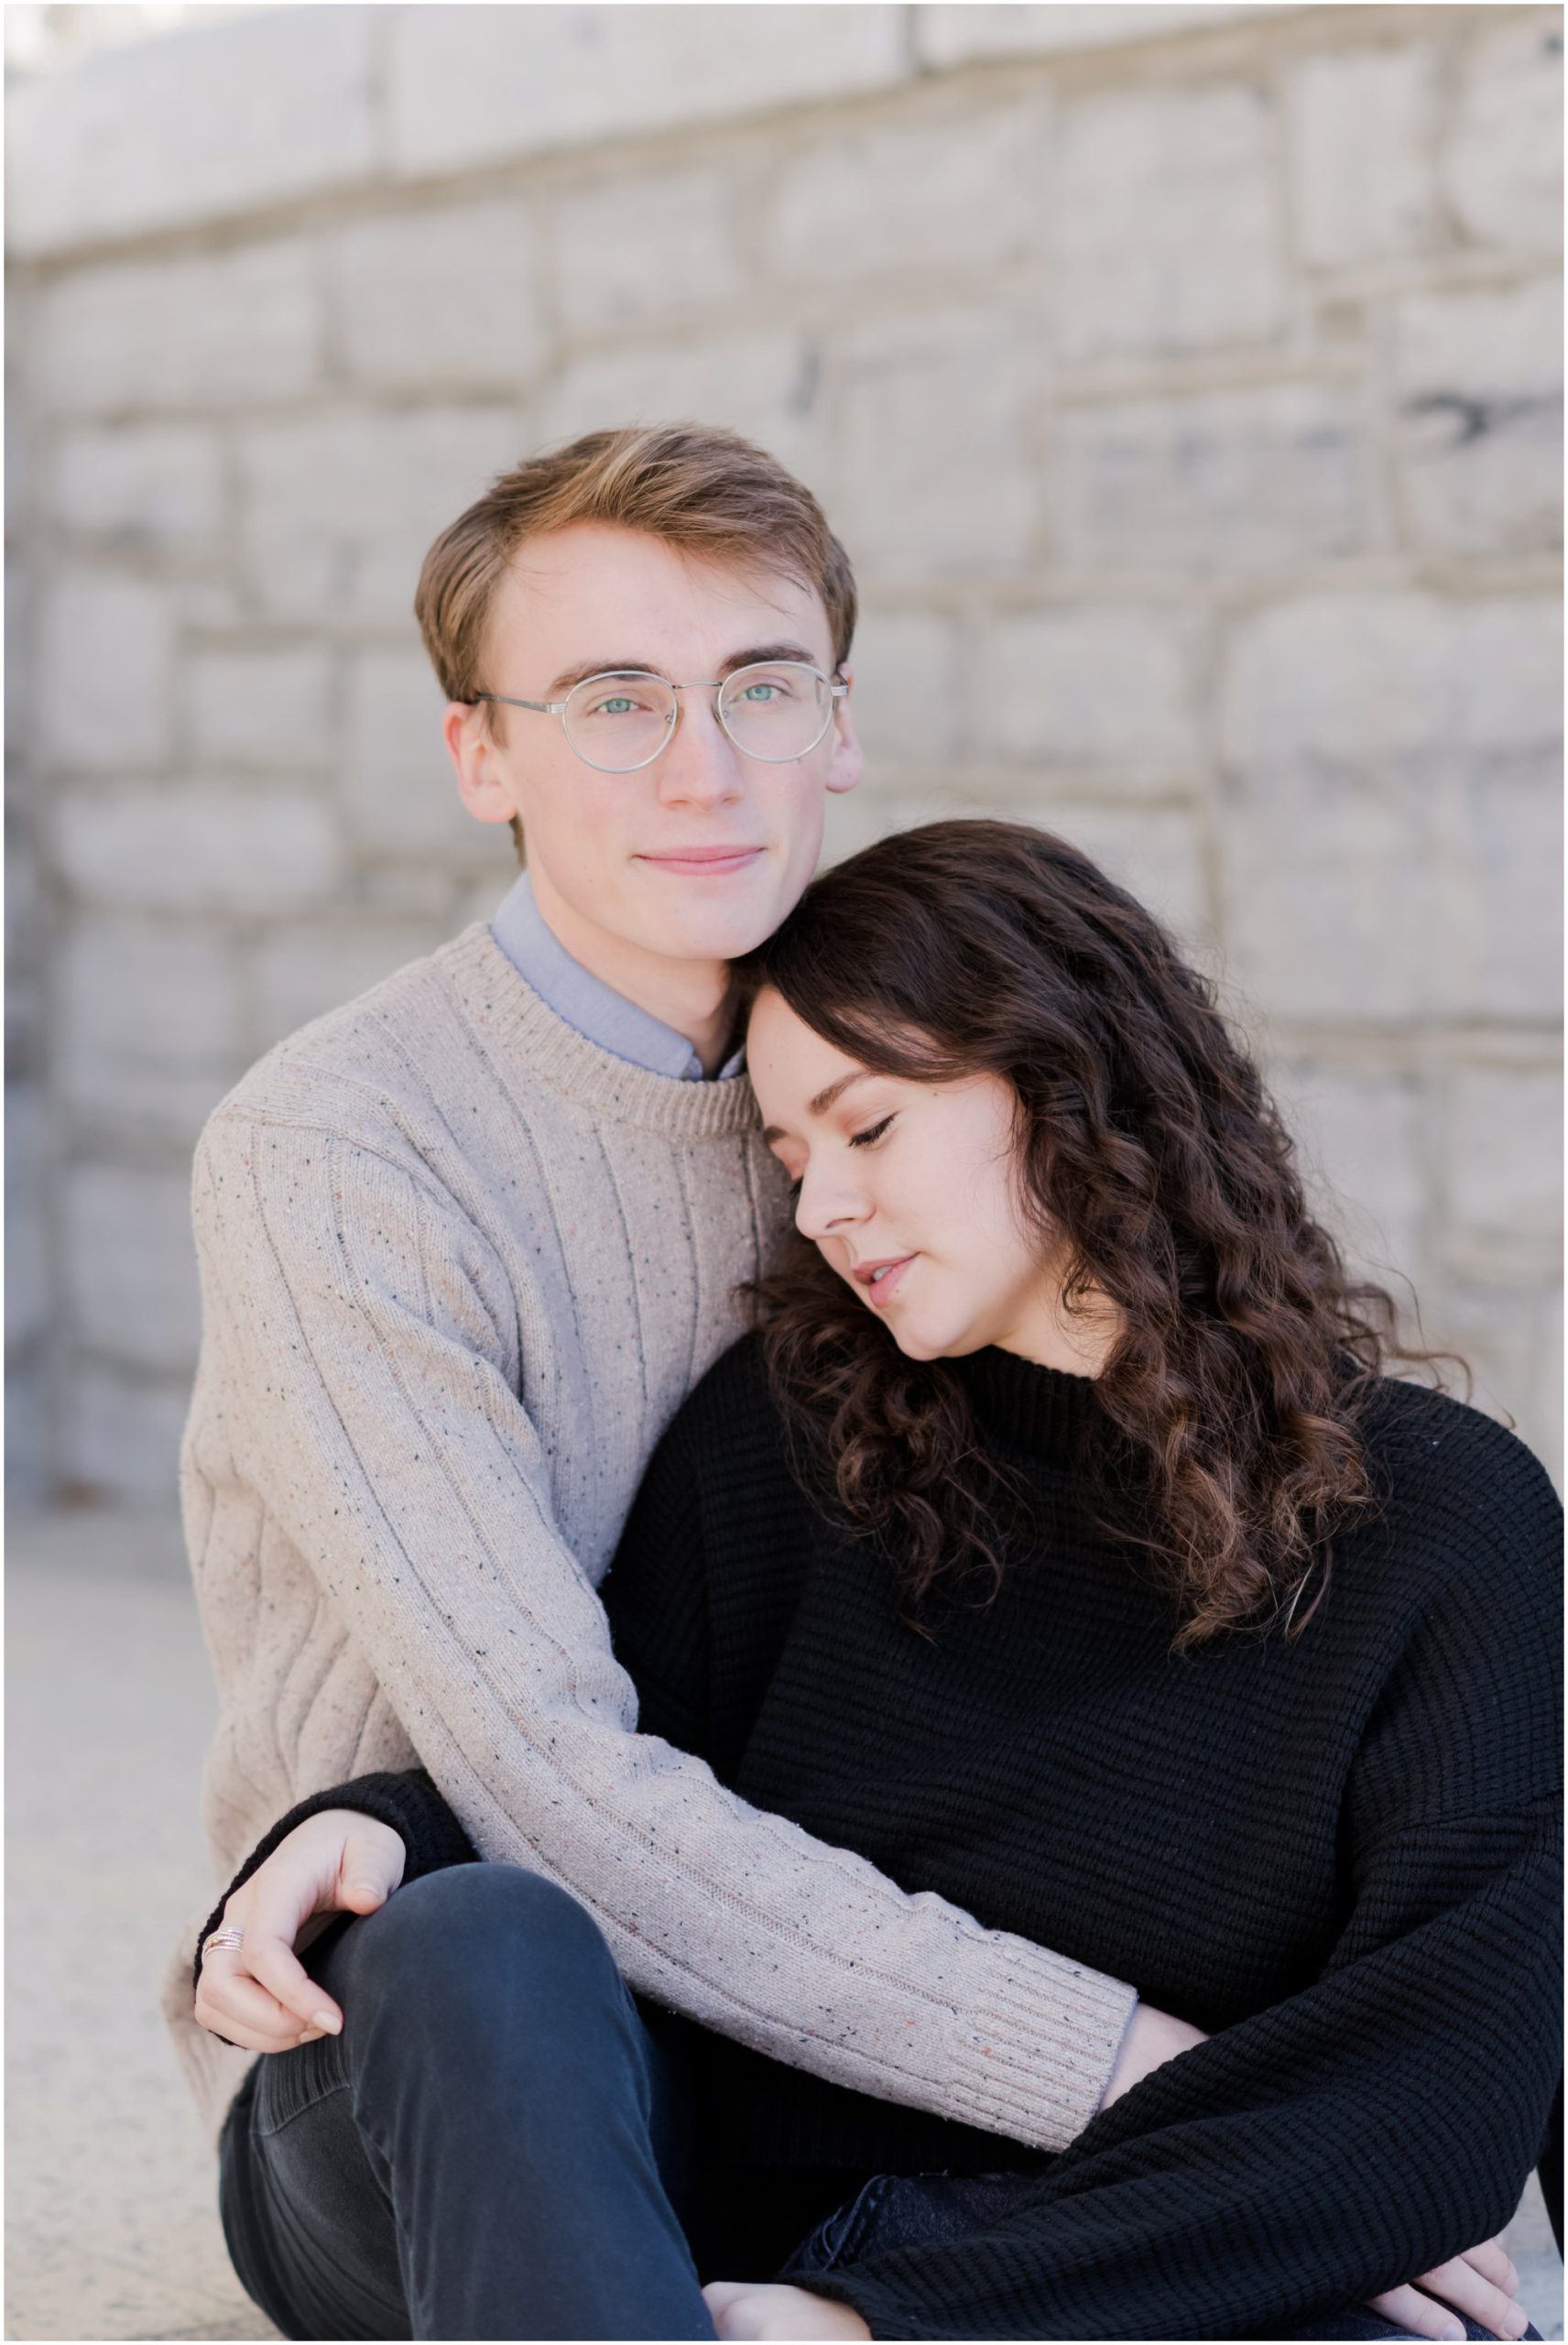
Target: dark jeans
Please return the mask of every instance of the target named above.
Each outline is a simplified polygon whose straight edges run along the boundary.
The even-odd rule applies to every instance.
[[[307,1964],[344,2012],[343,2034],[259,2060],[223,2129],[219,2194],[226,2239],[241,2283],[287,2337],[321,2339],[696,2339],[714,2336],[676,2206],[687,2182],[686,2098],[633,2003],[596,1925],[578,1903],[538,1876],[513,1867],[474,1863],[437,1873],[401,1889],[376,1915],[338,1925],[311,1949]]]
[[[636,2006],[592,1917],[566,1892],[518,1868],[477,1863],[440,1872],[401,1889],[376,1915],[338,1924],[310,1949],[307,1965],[344,2011],[343,2034],[259,2060],[232,2110],[222,2142],[220,2200],[228,2247],[242,2285],[287,2337],[304,2339],[666,2339],[713,2337],[688,2237],[698,2207],[691,2085],[676,2029]],[[850,2264],[877,2251],[966,2234],[1006,2214],[1027,2176],[877,2176],[811,2231],[784,2265],[791,2277]],[[1390,2339],[1405,2332],[1356,2309],[1320,2326],[1279,2330],[1293,2338]],[[764,2273],[721,2250],[709,2265],[731,2278],[762,2278]]]
[[[822,2222],[790,2260],[787,2276],[803,2283],[811,2273],[848,2268],[869,2254],[904,2247],[960,2239],[1006,2217],[1030,2183],[1029,2177],[1005,2173],[975,2176],[933,2175],[874,2176],[856,2196]],[[1397,2340],[1410,2336],[1367,2307],[1355,2307],[1309,2325],[1297,2322],[1253,2332],[1258,2339],[1324,2340]],[[1491,2339],[1496,2334],[1466,2321],[1468,2339]],[[1532,2326],[1524,2332],[1526,2339],[1539,2338]]]

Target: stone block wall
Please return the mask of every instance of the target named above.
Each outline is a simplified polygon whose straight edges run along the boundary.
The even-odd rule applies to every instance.
[[[1167,6],[331,6],[245,11],[16,79],[11,93],[11,1274],[12,1471],[33,1489],[166,1497],[198,1332],[185,1205],[190,1151],[202,1117],[248,1062],[282,1034],[490,909],[510,879],[509,844],[458,810],[408,605],[425,544],[500,468],[557,436],[634,417],[702,415],[759,436],[817,488],[858,565],[866,612],[854,662],[868,779],[835,813],[833,851],[944,810],[1017,812],[1075,837],[1171,919],[1257,1041],[1356,1254],[1412,1282],[1429,1336],[1470,1354],[1483,1399],[1558,1464],[1561,15],[1535,5]]]

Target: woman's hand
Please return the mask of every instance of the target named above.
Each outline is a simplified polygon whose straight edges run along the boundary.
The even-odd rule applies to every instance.
[[[1467,2315],[1477,2326],[1503,2338],[1521,2337],[1529,2323],[1529,2315],[1514,2300],[1519,2279],[1498,2238],[1492,2238],[1421,2275],[1416,2281],[1372,2298],[1371,2308],[1402,2330],[1428,2339],[1460,2339],[1466,2335],[1464,2319],[1455,2320],[1453,2314]]]
[[[225,1902],[223,1925],[243,1929],[244,1944],[236,1952],[210,1948],[203,1958],[194,2010],[201,2025],[245,2049],[263,2053],[285,2050],[342,2029],[342,2013],[330,1997],[311,1980],[293,1950],[311,1918],[344,1912],[365,1915],[378,1909],[402,1881],[407,1854],[400,1836],[393,1828],[353,1809],[322,1811],[296,1827],[256,1872]]]
[[[1503,2338],[1522,2336],[1530,2320],[1515,2300],[1519,2279],[1498,2239],[1491,2239],[1423,2274],[1416,2281],[1371,2299],[1372,2308],[1400,2329],[1429,2339],[1459,2339],[1466,2335],[1463,2320],[1454,2319],[1455,2311]],[[1100,2105],[1106,2108],[1166,2061],[1208,2039],[1197,2027],[1140,2001],[1132,2017]]]
[[[785,2285],[712,2282],[702,2290],[720,2339],[811,2340],[820,2339],[868,2339],[871,2333],[863,2319],[850,2307],[811,2292]]]

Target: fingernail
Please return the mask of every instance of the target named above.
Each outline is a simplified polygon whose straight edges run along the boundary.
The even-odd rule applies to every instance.
[[[334,2014],[324,2011],[321,2011],[312,2015],[312,2024],[326,2033],[335,2034],[341,2031],[341,2020]]]
[[[1458,2323],[1445,2324],[1441,2333],[1444,2339],[1454,2340],[1465,2340],[1467,2334],[1466,2329]]]

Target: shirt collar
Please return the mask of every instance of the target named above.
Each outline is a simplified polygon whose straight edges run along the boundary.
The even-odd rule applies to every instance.
[[[702,1062],[688,1038],[609,987],[578,962],[554,936],[538,906],[527,871],[520,875],[493,916],[490,933],[514,967],[548,1006],[584,1038],[615,1055],[649,1072],[684,1080],[705,1080]],[[744,1045],[719,1068],[717,1079],[729,1079],[745,1072]]]

